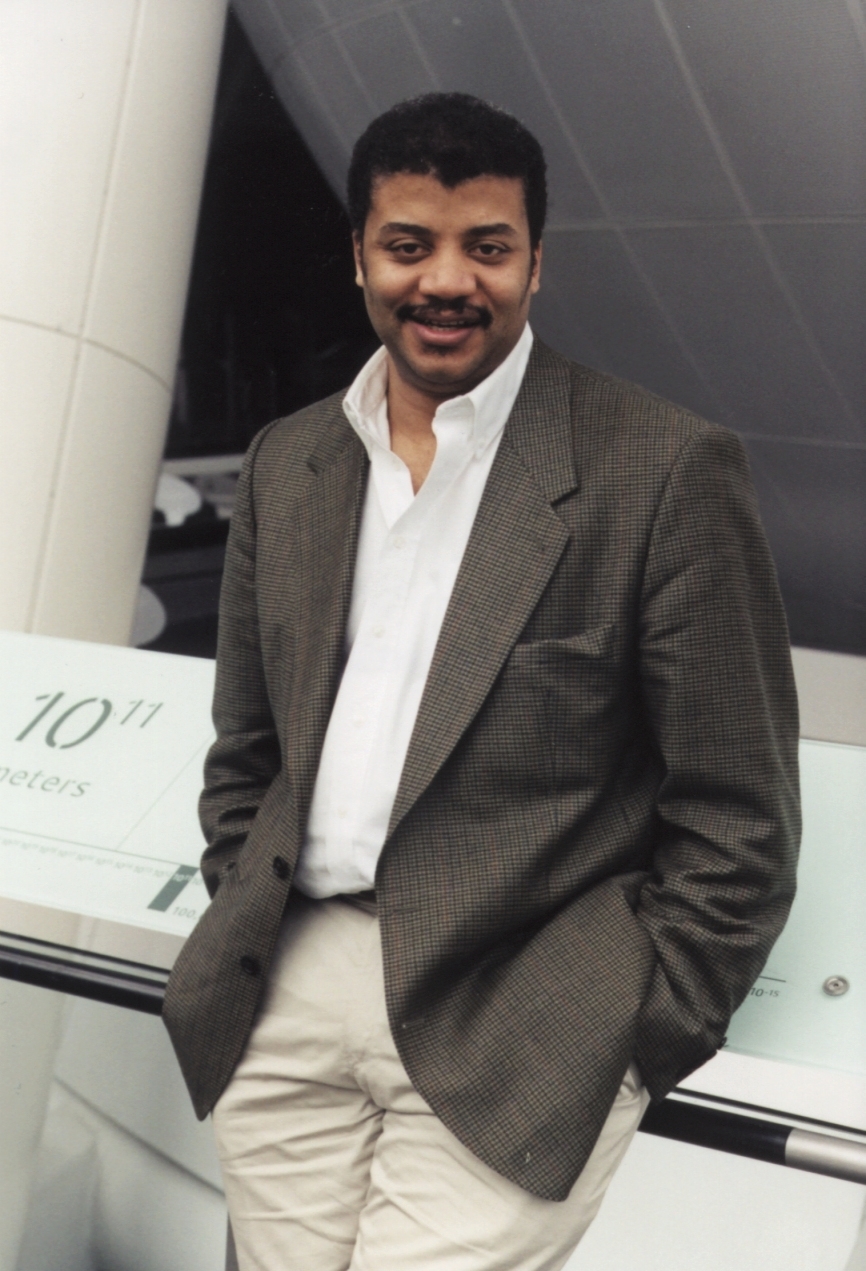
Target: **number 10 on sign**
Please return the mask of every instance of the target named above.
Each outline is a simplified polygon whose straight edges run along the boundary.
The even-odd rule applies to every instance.
[[[16,737],[16,741],[22,741],[41,723],[45,720],[46,729],[43,740],[51,748],[66,749],[82,744],[95,734],[110,718],[114,710],[113,704],[109,699],[93,697],[85,698],[68,706],[49,724],[48,718],[55,709],[60,707],[66,693],[61,691],[52,695],[47,693],[39,696],[34,700],[47,703]],[[147,703],[143,698],[126,703],[130,708],[119,722],[120,727],[130,722],[140,728],[146,727],[162,706],[163,702]]]

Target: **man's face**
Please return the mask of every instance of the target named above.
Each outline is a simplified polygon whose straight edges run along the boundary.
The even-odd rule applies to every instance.
[[[467,392],[494,370],[514,347],[526,323],[531,297],[539,287],[540,248],[531,249],[521,180],[485,175],[446,189],[435,176],[398,173],[374,182],[371,207],[362,236],[355,235],[356,282],[363,287],[370,320],[402,379],[423,392],[440,399]]]

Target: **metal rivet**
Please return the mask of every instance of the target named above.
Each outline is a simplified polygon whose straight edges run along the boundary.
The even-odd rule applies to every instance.
[[[822,987],[824,992],[830,996],[840,996],[845,994],[850,988],[850,983],[845,977],[839,976],[830,976],[825,981]]]

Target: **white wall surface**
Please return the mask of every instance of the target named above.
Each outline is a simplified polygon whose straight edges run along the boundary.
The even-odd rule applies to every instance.
[[[53,1092],[41,1148],[38,1173],[27,1226],[16,1271],[221,1271],[226,1237],[226,1212],[222,1194],[150,1147],[59,1084]]]

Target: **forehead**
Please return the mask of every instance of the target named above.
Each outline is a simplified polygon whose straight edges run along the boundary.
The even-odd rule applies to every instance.
[[[476,226],[506,224],[519,233],[528,235],[523,184],[519,178],[484,175],[464,181],[453,187],[446,187],[432,174],[397,173],[375,178],[371,190],[371,205],[366,228],[373,231],[390,222],[423,226],[435,232],[463,232]]]

